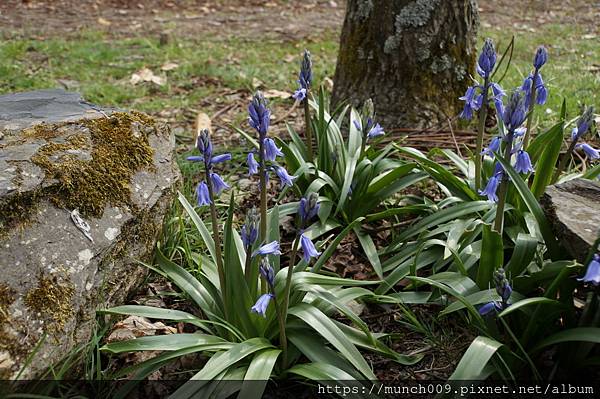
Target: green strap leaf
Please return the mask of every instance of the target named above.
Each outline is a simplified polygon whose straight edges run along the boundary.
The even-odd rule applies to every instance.
[[[503,345],[503,344],[495,340],[482,336],[478,336],[471,344],[461,359],[454,372],[449,378],[449,380],[483,380],[488,376],[484,371],[489,362],[492,358]]]
[[[552,260],[558,260],[564,258],[564,255],[561,251],[559,245],[539,203],[522,178],[507,161],[500,156],[496,156],[497,160],[501,163],[510,178],[511,182],[515,187],[529,210],[535,217],[549,253]]]
[[[492,281],[494,271],[503,266],[504,251],[502,237],[500,233],[493,231],[491,225],[487,224],[483,224],[482,233],[482,244],[481,257],[477,272],[476,282],[480,289],[487,289]]]
[[[277,359],[281,352],[279,349],[269,349],[260,352],[254,356],[248,368],[244,377],[244,381],[238,397],[239,399],[254,398],[261,398],[263,394]]]
[[[305,303],[300,303],[289,309],[289,314],[297,317],[304,322],[327,340],[334,347],[369,380],[376,380],[376,377],[363,357],[357,349],[340,330],[331,319],[315,307]]]
[[[533,351],[536,351],[545,347],[566,342],[575,342],[579,341],[600,344],[600,328],[594,327],[580,327],[578,328],[564,330],[544,339],[534,347]]]

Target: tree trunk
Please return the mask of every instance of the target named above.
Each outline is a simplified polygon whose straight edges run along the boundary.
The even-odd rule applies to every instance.
[[[471,82],[476,56],[476,33],[478,25],[478,14],[475,0],[348,0],[334,82],[333,103],[347,100],[356,107],[369,98],[373,99],[378,120],[386,128],[432,126],[456,115],[460,112],[461,105],[459,99]]]

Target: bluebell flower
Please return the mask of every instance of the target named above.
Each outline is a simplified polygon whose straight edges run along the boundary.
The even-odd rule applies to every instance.
[[[212,203],[209,193],[208,187],[206,183],[203,181],[197,186],[196,190],[197,202],[198,206],[202,206],[209,205]]]
[[[576,144],[576,148],[579,149],[583,150],[587,157],[591,159],[592,160],[599,159],[600,155],[599,151],[588,144],[586,143]]]
[[[268,284],[271,289],[273,289],[275,275],[274,270],[267,259],[263,258],[261,261],[259,268],[259,271],[262,276]]]
[[[481,154],[483,155],[487,155],[491,157],[493,157],[495,152],[498,152],[500,149],[500,147],[502,139],[498,136],[495,136],[490,142],[489,146],[483,150]]]
[[[587,269],[585,275],[581,278],[577,281],[583,281],[589,283],[591,283],[596,286],[600,285],[600,254],[594,254],[592,261],[588,264]]]
[[[259,222],[260,220],[258,213],[254,206],[246,215],[246,219],[244,224],[241,229],[241,238],[244,245],[246,249],[250,248],[256,241],[258,237]]]
[[[252,257],[259,255],[265,256],[266,255],[281,255],[280,246],[279,242],[277,241],[273,241],[271,242],[263,245],[256,250],[252,255]]]
[[[499,303],[495,301],[491,301],[480,307],[478,311],[480,315],[484,316],[489,314],[493,311],[499,312],[503,310],[502,305]]]
[[[490,86],[492,90],[494,100],[495,99],[500,99],[504,96],[506,96],[506,93],[498,83],[492,82],[491,81]]]
[[[197,148],[204,158],[210,160],[213,150],[212,143],[210,139],[209,129],[202,129],[199,133],[196,142],[196,146]]]
[[[524,80],[523,84],[521,88],[525,93],[525,106],[527,109],[530,105],[534,89],[536,93],[536,98],[535,100],[536,104],[541,105],[545,104],[547,97],[547,90],[540,72],[534,75],[530,73]]]
[[[317,251],[314,245],[310,239],[303,232],[300,237],[300,242],[303,253],[303,259],[307,262],[309,262],[312,257],[317,257],[322,253]]]
[[[464,107],[462,111],[458,116],[463,119],[468,120],[472,119],[473,115],[473,111],[477,110],[479,109],[479,105],[475,97],[476,96],[475,85],[467,88],[466,94],[458,99],[465,101]]]
[[[517,152],[516,159],[515,170],[519,173],[524,173],[533,172],[534,170],[529,156],[527,152],[521,149]]]
[[[312,81],[312,62],[310,52],[305,49],[304,53],[300,71],[299,76],[298,82],[300,86],[294,93],[292,97],[297,101],[302,101],[307,98],[308,91],[310,88]]]
[[[522,90],[515,90],[512,94],[504,110],[502,117],[504,124],[508,131],[512,133],[516,129],[520,127],[526,119],[527,111],[525,107],[525,101]]]
[[[378,136],[383,135],[385,134],[384,129],[377,123],[376,125],[371,128],[367,135],[367,139],[371,139]]]
[[[260,134],[261,138],[264,138],[269,128],[270,122],[270,111],[267,107],[267,101],[261,92],[257,91],[253,97],[248,109],[249,113],[249,124]]]
[[[267,161],[275,161],[277,156],[281,156],[285,155],[281,152],[281,148],[277,148],[277,147],[273,139],[269,138],[265,138],[263,142],[265,154],[265,157]]]
[[[526,127],[521,127],[514,130],[514,136],[517,137],[522,136],[526,133],[527,129]]]
[[[281,182],[282,187],[287,185],[288,186],[293,186],[293,181],[297,178],[294,176],[290,176],[284,167],[278,166],[274,169]]]
[[[533,64],[533,65],[536,70],[542,69],[540,68],[546,63],[548,58],[548,54],[546,48],[542,46],[539,46],[534,57]]]
[[[215,156],[212,157],[212,164],[215,164],[225,162],[231,160],[232,158],[231,154],[227,153],[226,154],[222,154]]]
[[[299,76],[299,82],[302,88],[309,89],[312,83],[312,61],[310,52],[308,50],[304,50],[303,59],[301,64],[301,68]]]
[[[318,214],[320,206],[318,202],[318,194],[312,192],[307,198],[303,197],[300,201],[298,210],[302,223],[305,224]]]
[[[257,174],[259,169],[259,165],[254,158],[254,153],[250,152],[247,157],[247,163],[250,175]]]
[[[230,188],[230,186],[225,183],[221,177],[217,174],[213,172],[210,175],[212,185],[215,195],[219,195],[222,191]]]
[[[487,196],[488,200],[492,202],[498,202],[497,190],[501,181],[502,173],[498,173],[493,175],[489,180],[486,186],[483,190],[479,190],[479,194]]]
[[[594,108],[592,107],[588,107],[579,118],[577,122],[577,126],[573,129],[571,137],[573,141],[576,141],[584,135],[592,124],[593,120]]]
[[[498,268],[494,273],[494,280],[496,288],[496,291],[501,298],[504,305],[507,305],[513,290],[508,280],[507,280],[505,272],[503,268]]]
[[[305,99],[307,94],[307,90],[304,88],[300,88],[296,90],[292,96],[295,100],[300,102],[304,100]]]
[[[206,166],[210,168],[214,164],[223,162],[228,161],[232,159],[231,154],[228,153],[215,156],[213,156],[213,148],[208,129],[203,129],[198,135],[196,142],[196,147],[199,151],[201,155],[195,156],[191,156],[187,157],[187,161],[198,162],[204,162]]]
[[[496,61],[497,56],[494,47],[492,40],[490,38],[486,39],[483,47],[478,59],[477,68],[476,68],[481,77],[489,77],[494,68]]]
[[[251,311],[258,314],[263,315],[261,316],[266,317],[266,312],[268,308],[270,301],[274,298],[274,294],[268,293],[260,296],[254,306],[252,306]]]

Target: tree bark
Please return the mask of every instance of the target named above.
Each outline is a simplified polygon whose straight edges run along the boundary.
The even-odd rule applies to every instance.
[[[476,32],[479,24],[476,0],[348,0],[334,82],[333,103],[346,100],[357,107],[369,98],[373,98],[378,120],[385,128],[404,127],[428,127],[443,122],[459,113],[461,106],[459,99],[471,82],[476,56]]]

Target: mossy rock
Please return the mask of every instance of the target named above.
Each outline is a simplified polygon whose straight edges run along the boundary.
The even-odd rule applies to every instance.
[[[14,377],[35,347],[36,357],[20,378],[31,378],[69,353],[72,349],[88,340],[94,324],[96,309],[120,303],[145,276],[147,271],[136,262],[149,260],[166,213],[173,199],[180,176],[173,156],[174,140],[167,126],[158,124],[150,117],[141,113],[102,109],[86,102],[77,94],[56,89],[0,96],[0,196],[0,271],[0,374],[5,378]],[[75,209],[90,228],[89,237],[75,225],[71,214]],[[44,336],[43,344],[37,345]]]

